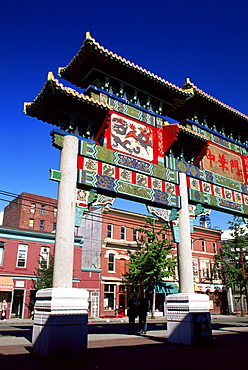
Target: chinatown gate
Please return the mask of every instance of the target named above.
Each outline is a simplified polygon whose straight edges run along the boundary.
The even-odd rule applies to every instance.
[[[50,73],[42,90],[32,103],[25,103],[25,114],[59,127],[51,133],[54,146],[61,150],[60,171],[51,170],[51,178],[59,181],[57,227],[55,245],[55,259],[53,288],[39,291],[37,298],[37,309],[34,322],[33,351],[46,356],[83,353],[87,346],[87,297],[83,291],[72,287],[74,225],[80,226],[83,213],[89,205],[112,204],[116,196],[145,203],[149,212],[158,216],[169,222],[173,230],[174,240],[178,243],[179,293],[167,297],[167,312],[169,341],[177,343],[194,344],[194,336],[191,312],[209,312],[208,296],[194,294],[193,271],[191,255],[191,241],[192,221],[195,217],[212,209],[248,218],[248,176],[247,137],[248,117],[199,89],[187,78],[183,86],[179,87],[106,49],[98,43],[88,33],[80,50],[67,66],[59,69],[59,77],[80,88],[80,92],[65,86]]]

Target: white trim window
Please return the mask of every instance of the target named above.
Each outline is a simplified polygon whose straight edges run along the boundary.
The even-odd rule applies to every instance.
[[[108,238],[112,238],[113,232],[113,225],[112,224],[108,224],[107,227],[107,236]]]
[[[115,270],[115,254],[113,253],[109,253],[108,258],[108,271],[110,272],[114,272]]]
[[[18,250],[16,266],[17,267],[25,268],[26,267],[27,259],[28,249],[28,245],[20,244],[18,246]]]
[[[41,214],[45,214],[46,209],[46,205],[45,204],[41,204],[40,213]]]
[[[133,229],[133,241],[138,242],[138,231],[135,229]]]
[[[40,267],[43,269],[47,269],[49,264],[49,262],[50,248],[48,247],[41,247],[40,254]]]
[[[104,284],[104,310],[114,310],[115,294],[115,285],[113,284]]]
[[[34,219],[29,219],[29,228],[33,229],[34,227]]]
[[[0,242],[0,266],[3,266],[4,254],[4,248],[5,244],[4,242]]]
[[[125,226],[121,226],[121,240],[126,240],[126,227]]]

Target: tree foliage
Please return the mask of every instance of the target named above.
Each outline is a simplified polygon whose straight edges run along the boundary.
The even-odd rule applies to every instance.
[[[47,267],[47,262],[41,255],[41,259],[38,260],[38,266],[35,270],[36,280],[34,281],[35,289],[40,289],[51,288],[52,286],[53,280],[54,260],[54,256],[53,254],[49,254],[49,260],[48,265]]]
[[[246,288],[246,278],[248,271],[248,264],[247,260],[248,256],[248,239],[247,226],[243,224],[242,219],[235,216],[232,221],[229,221],[229,230],[231,230],[230,235],[232,239],[223,242],[223,246],[220,250],[220,253],[216,257],[217,262],[221,263],[221,270],[224,280],[226,287],[232,287],[237,284],[241,292]]]
[[[142,234],[141,245],[138,250],[131,254],[130,261],[127,265],[129,266],[129,273],[125,275],[126,278],[130,283],[138,285],[148,285],[154,287],[157,283],[161,282],[163,278],[168,277],[174,274],[176,264],[176,260],[172,257],[168,257],[172,248],[172,243],[167,239],[168,227],[166,224],[158,226],[154,218],[150,217],[147,217],[145,225],[135,230]]]

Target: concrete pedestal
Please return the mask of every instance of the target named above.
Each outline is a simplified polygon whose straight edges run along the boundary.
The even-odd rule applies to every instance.
[[[36,295],[37,300],[35,307],[34,323],[32,341],[32,352],[47,357],[61,356],[78,355],[85,353],[87,349],[87,337],[88,331],[87,327],[88,317],[87,311],[88,305],[88,293],[86,290],[73,288],[50,288],[39,290]]]
[[[167,321],[168,341],[172,343],[179,343],[189,345],[197,344],[197,342],[201,334],[204,340],[204,334],[206,339],[213,334],[208,332],[212,329],[207,327],[210,322],[209,303],[209,299],[207,295],[196,294],[192,293],[179,293],[177,294],[173,294],[166,297]],[[202,320],[206,320],[207,322],[202,324],[204,332],[198,334],[196,325],[197,323],[195,319],[196,313],[200,315],[197,316],[200,317],[202,312]]]

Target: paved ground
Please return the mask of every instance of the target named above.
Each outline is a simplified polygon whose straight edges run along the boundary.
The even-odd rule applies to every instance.
[[[248,347],[248,317],[243,318],[230,316],[212,316],[214,342],[210,345],[198,346],[186,346],[168,343],[167,339],[166,320],[163,318],[148,322],[148,332],[146,336],[126,335],[126,324],[117,319],[108,321],[104,320],[90,320],[88,342],[88,353],[83,356],[65,357],[48,359],[36,355],[30,354],[32,321],[12,319],[0,323],[0,365],[4,370],[13,369],[47,369],[87,369],[116,370],[120,369],[137,370],[158,368],[165,369],[182,370],[206,369],[210,370],[248,369],[248,361],[247,357]]]

